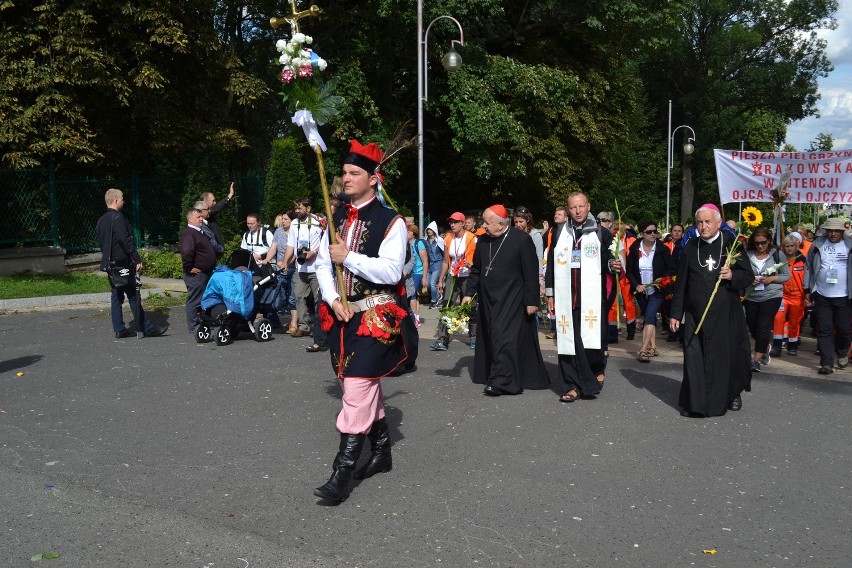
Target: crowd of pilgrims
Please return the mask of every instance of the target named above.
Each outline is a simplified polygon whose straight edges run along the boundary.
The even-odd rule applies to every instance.
[[[429,346],[432,351],[448,351],[453,335],[466,334],[468,347],[476,353],[472,379],[485,386],[485,395],[517,394],[526,389],[548,388],[562,389],[561,402],[596,396],[604,384],[608,345],[635,340],[637,362],[648,364],[659,354],[657,340],[683,345],[685,330],[670,327],[673,295],[687,244],[702,237],[697,223],[687,227],[677,222],[665,233],[654,220],[620,223],[611,210],[592,215],[587,197],[573,193],[566,206],[556,207],[551,222],[544,219],[538,229],[529,208],[493,206],[476,215],[453,212],[442,228],[433,220],[422,235],[414,222],[406,222],[409,250],[403,272],[406,307],[416,329],[431,321],[418,335],[436,339]],[[826,228],[800,224],[789,228],[782,239],[761,227],[751,230],[747,238],[737,233],[735,221],[721,222],[721,213],[712,203],[701,207],[718,215],[720,243],[737,238],[743,241],[742,265],[748,273],[738,275],[740,290],[728,304],[744,314],[745,323],[734,344],[738,354],[732,368],[746,367],[740,386],[719,396],[723,403],[719,410],[701,410],[698,414],[710,415],[741,407],[739,392],[750,389],[750,376],[781,354],[798,357],[804,324],[809,321],[807,333],[817,336],[817,320],[806,283],[810,250],[816,238],[825,241]],[[588,349],[589,338],[569,333],[571,314],[586,313],[590,287],[580,287],[580,263],[576,257],[571,261],[576,296],[569,310],[558,316],[554,307],[563,283],[554,285],[547,269],[555,264],[554,250],[561,226],[570,226],[576,254],[580,252],[580,241],[592,233],[618,267],[604,264],[595,277],[602,278],[601,304],[604,324],[594,349]],[[288,286],[280,315],[291,315],[289,333],[297,337],[312,335],[313,343],[305,349],[315,352],[329,349],[324,335],[314,326],[302,325],[303,315],[295,313],[316,293],[306,283],[299,292],[296,285]],[[849,329],[841,330],[834,339],[838,324],[829,322],[831,353],[820,353],[819,374],[827,375],[848,365]],[[274,243],[302,218],[323,219],[310,213],[310,202],[304,199],[298,211],[282,213],[275,221]],[[549,377],[540,353],[539,334],[558,345],[560,378]],[[712,287],[724,254],[698,252],[699,274]],[[446,309],[469,302],[469,319],[460,331],[447,323]],[[291,276],[295,254],[283,255],[286,245],[283,241],[276,256],[279,266],[290,264],[287,276]],[[848,319],[848,301],[830,308],[828,315]],[[690,369],[686,360],[684,375],[705,375],[709,385],[713,379],[707,369]],[[674,309],[676,320],[687,321],[689,310],[680,305]],[[560,330],[571,346],[558,343]],[[530,322],[531,333],[516,332]],[[538,362],[537,369],[523,366],[529,361]],[[842,239],[851,243],[846,224]],[[337,199],[332,200],[332,211],[342,205]],[[739,354],[746,358],[746,365],[739,365]],[[509,334],[495,330],[513,329]],[[585,327],[577,320],[574,328]],[[492,297],[484,303],[482,294]]]
[[[613,301],[608,316],[607,344],[617,344],[620,340],[637,341],[638,362],[649,363],[658,353],[657,342],[658,328],[667,342],[683,344],[683,329],[672,331],[668,323],[678,263],[688,242],[698,236],[697,228],[675,223],[666,233],[652,220],[619,224],[613,212],[603,211],[593,217],[599,227],[608,231],[619,241],[618,254],[622,268],[618,284],[620,288],[619,301]],[[750,347],[751,371],[758,372],[771,361],[772,356],[788,355],[795,358],[799,353],[802,330],[813,310],[804,282],[810,247],[817,236],[811,226],[800,224],[790,228],[779,244],[770,230],[758,227],[747,237],[740,235],[748,261],[754,273],[754,280],[742,302],[752,343]],[[419,238],[416,227],[409,233],[412,254],[417,256],[422,270],[414,275],[414,284],[407,287],[412,298],[428,298],[430,310],[459,302],[463,295],[464,280],[470,275],[476,241],[486,233],[475,216],[456,212],[449,216],[447,231],[433,221],[426,230],[425,238]],[[518,206],[510,214],[515,228],[529,235],[538,258],[541,311],[537,316],[543,322],[545,339],[556,341],[557,323],[553,311],[547,311],[544,284],[549,250],[553,245],[554,230],[568,219],[566,207],[556,207],[552,224],[545,220],[536,229],[532,215],[526,207]],[[434,351],[448,350],[449,334],[439,325],[438,339],[429,346]],[[476,349],[477,313],[474,308],[468,330],[469,348]],[[735,221],[722,222],[722,231],[737,237]],[[413,316],[419,326],[422,322],[418,303],[413,303]],[[455,277],[456,289],[447,291],[444,279]],[[832,365],[819,365],[819,374],[833,373]],[[816,318],[810,318],[809,334],[816,336]],[[838,356],[837,367],[846,368],[848,358]]]

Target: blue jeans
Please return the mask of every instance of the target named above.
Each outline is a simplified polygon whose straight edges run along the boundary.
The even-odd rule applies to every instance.
[[[663,304],[664,299],[664,295],[655,290],[655,294],[647,295],[643,293],[636,296],[638,302],[642,313],[644,317],[644,324],[655,326],[657,322],[657,313]]]
[[[113,288],[111,290],[111,317],[113,330],[117,333],[125,329],[125,324],[123,319],[122,306],[126,295],[129,304],[136,320],[136,329],[145,332],[149,332],[153,331],[153,326],[146,319],[143,308],[138,300],[136,288],[132,287],[121,289]]]
[[[438,300],[438,291],[437,286],[440,275],[441,269],[440,271],[441,265],[437,263],[437,267],[433,271],[432,266],[434,265],[430,265],[429,269],[428,278],[428,285],[432,304],[437,304]]]

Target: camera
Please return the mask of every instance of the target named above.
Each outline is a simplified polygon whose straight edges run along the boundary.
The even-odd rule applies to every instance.
[[[297,255],[296,259],[299,264],[304,264],[306,261],[306,255],[309,250],[309,246],[304,245],[297,248]]]

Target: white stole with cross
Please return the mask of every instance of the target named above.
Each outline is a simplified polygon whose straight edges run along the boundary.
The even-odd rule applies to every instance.
[[[581,235],[579,250],[575,252],[573,234],[567,227],[563,227],[554,250],[554,291],[558,354],[563,355],[576,355],[576,349],[572,310],[573,301],[572,292],[572,267],[576,268],[579,261],[581,283],[580,314],[580,332],[583,348],[590,349],[601,349],[602,304],[601,275],[601,243],[595,230]]]

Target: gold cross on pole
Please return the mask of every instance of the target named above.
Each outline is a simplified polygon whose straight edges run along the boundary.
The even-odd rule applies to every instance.
[[[289,16],[275,17],[270,18],[270,24],[273,29],[276,29],[285,22],[290,23],[292,33],[300,33],[299,20],[306,17],[317,16],[321,13],[321,9],[317,5],[312,5],[307,10],[298,11],[296,5],[296,0],[291,0],[291,13]]]
[[[570,329],[570,325],[569,321],[564,314],[563,314],[558,324],[561,329],[562,334],[567,334],[569,327]]]
[[[587,323],[588,323],[589,329],[592,329],[595,323],[598,319],[598,317],[594,314],[593,310],[590,309],[588,313],[584,318]]]

